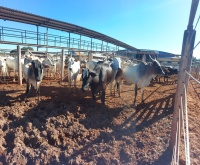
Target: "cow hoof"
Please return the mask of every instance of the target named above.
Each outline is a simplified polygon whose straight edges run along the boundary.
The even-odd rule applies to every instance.
[[[133,108],[136,108],[137,106],[138,105],[133,105]]]

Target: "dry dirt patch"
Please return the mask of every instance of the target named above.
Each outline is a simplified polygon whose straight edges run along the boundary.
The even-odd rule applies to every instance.
[[[132,106],[133,98],[133,86],[122,85],[121,99],[117,96],[109,96],[109,91],[107,91],[105,106],[101,105],[99,98],[95,103],[92,99],[90,91],[83,93],[80,89],[80,83],[76,93],[70,93],[67,83],[59,83],[53,80],[44,80],[41,89],[41,97],[42,101],[38,104],[34,91],[26,101],[22,100],[25,89],[25,83],[21,86],[14,84],[0,84],[0,160],[2,163],[31,164],[124,164],[170,164],[170,152],[168,148],[174,100],[174,94],[177,86],[171,81],[167,84],[162,84],[153,83],[145,89],[145,104],[140,104],[141,97],[139,92],[137,100],[138,105],[136,109]],[[190,83],[188,99],[191,114],[190,120],[198,120],[197,108],[199,108],[199,102],[193,100],[198,98],[191,84]],[[192,142],[191,146],[192,150],[192,155],[195,159],[194,162],[198,162],[200,158],[194,154],[200,152],[196,147],[197,141],[193,143],[198,137],[199,122],[196,122],[191,125]]]

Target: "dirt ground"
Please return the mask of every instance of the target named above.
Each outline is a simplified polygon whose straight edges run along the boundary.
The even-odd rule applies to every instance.
[[[133,104],[133,86],[122,85],[121,97],[115,96],[110,96],[108,89],[107,92],[105,105],[101,105],[100,100],[93,101],[91,95],[91,91],[82,92],[80,89],[80,83],[79,81],[77,91],[73,93],[70,92],[67,82],[60,83],[58,80],[50,80],[46,79],[42,82],[41,91],[41,100],[38,104],[35,92],[33,91],[25,102],[23,101],[26,85],[19,86],[15,83],[9,82],[6,84],[0,83],[0,164],[65,164],[116,165],[121,164],[140,165],[147,164],[161,165],[170,164],[171,158],[171,151],[168,149],[170,134],[176,85],[172,79],[166,84],[162,83],[152,83],[144,91],[145,104],[140,104],[141,97],[139,92],[137,102],[138,106],[134,109]],[[190,140],[191,164],[200,164],[200,144],[198,140],[200,139],[200,113],[198,112],[200,105],[200,85],[191,80],[189,84],[188,91],[189,126]],[[184,149],[182,146],[181,151],[181,164],[185,164]]]

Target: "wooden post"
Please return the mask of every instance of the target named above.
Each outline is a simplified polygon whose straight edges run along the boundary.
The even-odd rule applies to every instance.
[[[88,61],[91,61],[93,59],[93,55],[92,52],[88,52]]]
[[[143,54],[142,57],[142,61],[145,62],[146,62],[146,54]]]
[[[18,65],[18,84],[21,85],[22,85],[22,72],[21,59],[21,49],[19,45],[17,47],[17,51],[18,53],[17,55],[18,59],[17,57],[18,61],[17,59]]]
[[[182,127],[182,118],[180,115],[180,120],[179,119],[179,108],[181,111],[181,96],[183,96],[184,96],[184,89],[183,84],[185,84],[187,90],[188,82],[188,80],[189,76],[187,75],[185,71],[190,72],[190,68],[192,60],[193,51],[195,39],[196,32],[197,31],[193,30],[193,23],[196,12],[197,7],[199,2],[199,0],[193,0],[192,3],[190,12],[190,16],[188,26],[186,31],[185,29],[182,47],[181,59],[180,64],[178,76],[178,80],[177,89],[175,97],[174,105],[173,118],[171,132],[169,146],[172,152],[176,142],[176,133],[178,129],[177,127],[177,123],[180,121],[180,128]],[[184,97],[183,98],[183,105],[185,101],[184,98]]]
[[[61,62],[61,81],[63,81],[64,77],[64,58],[65,60],[64,55],[64,49],[62,49]]]

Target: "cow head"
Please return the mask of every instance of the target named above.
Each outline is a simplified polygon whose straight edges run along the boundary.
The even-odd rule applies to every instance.
[[[71,72],[72,71],[72,67],[74,64],[75,59],[72,57],[71,56],[68,60],[68,68]]]
[[[37,60],[34,60],[30,63],[32,64],[31,68],[32,67],[34,75],[36,81],[41,81],[42,80],[43,70],[43,66],[41,62]]]
[[[81,90],[84,91],[88,88],[92,80],[92,78],[96,76],[96,74],[92,72],[88,71],[90,70],[86,68],[84,69],[82,69],[82,86]]]
[[[43,61],[43,65],[44,64],[51,66],[55,66],[54,61],[48,57]]]
[[[149,54],[149,56],[152,60],[153,61],[149,64],[151,65],[153,69],[152,68],[153,73],[157,75],[164,74],[165,74],[159,62],[155,59],[153,59]]]

